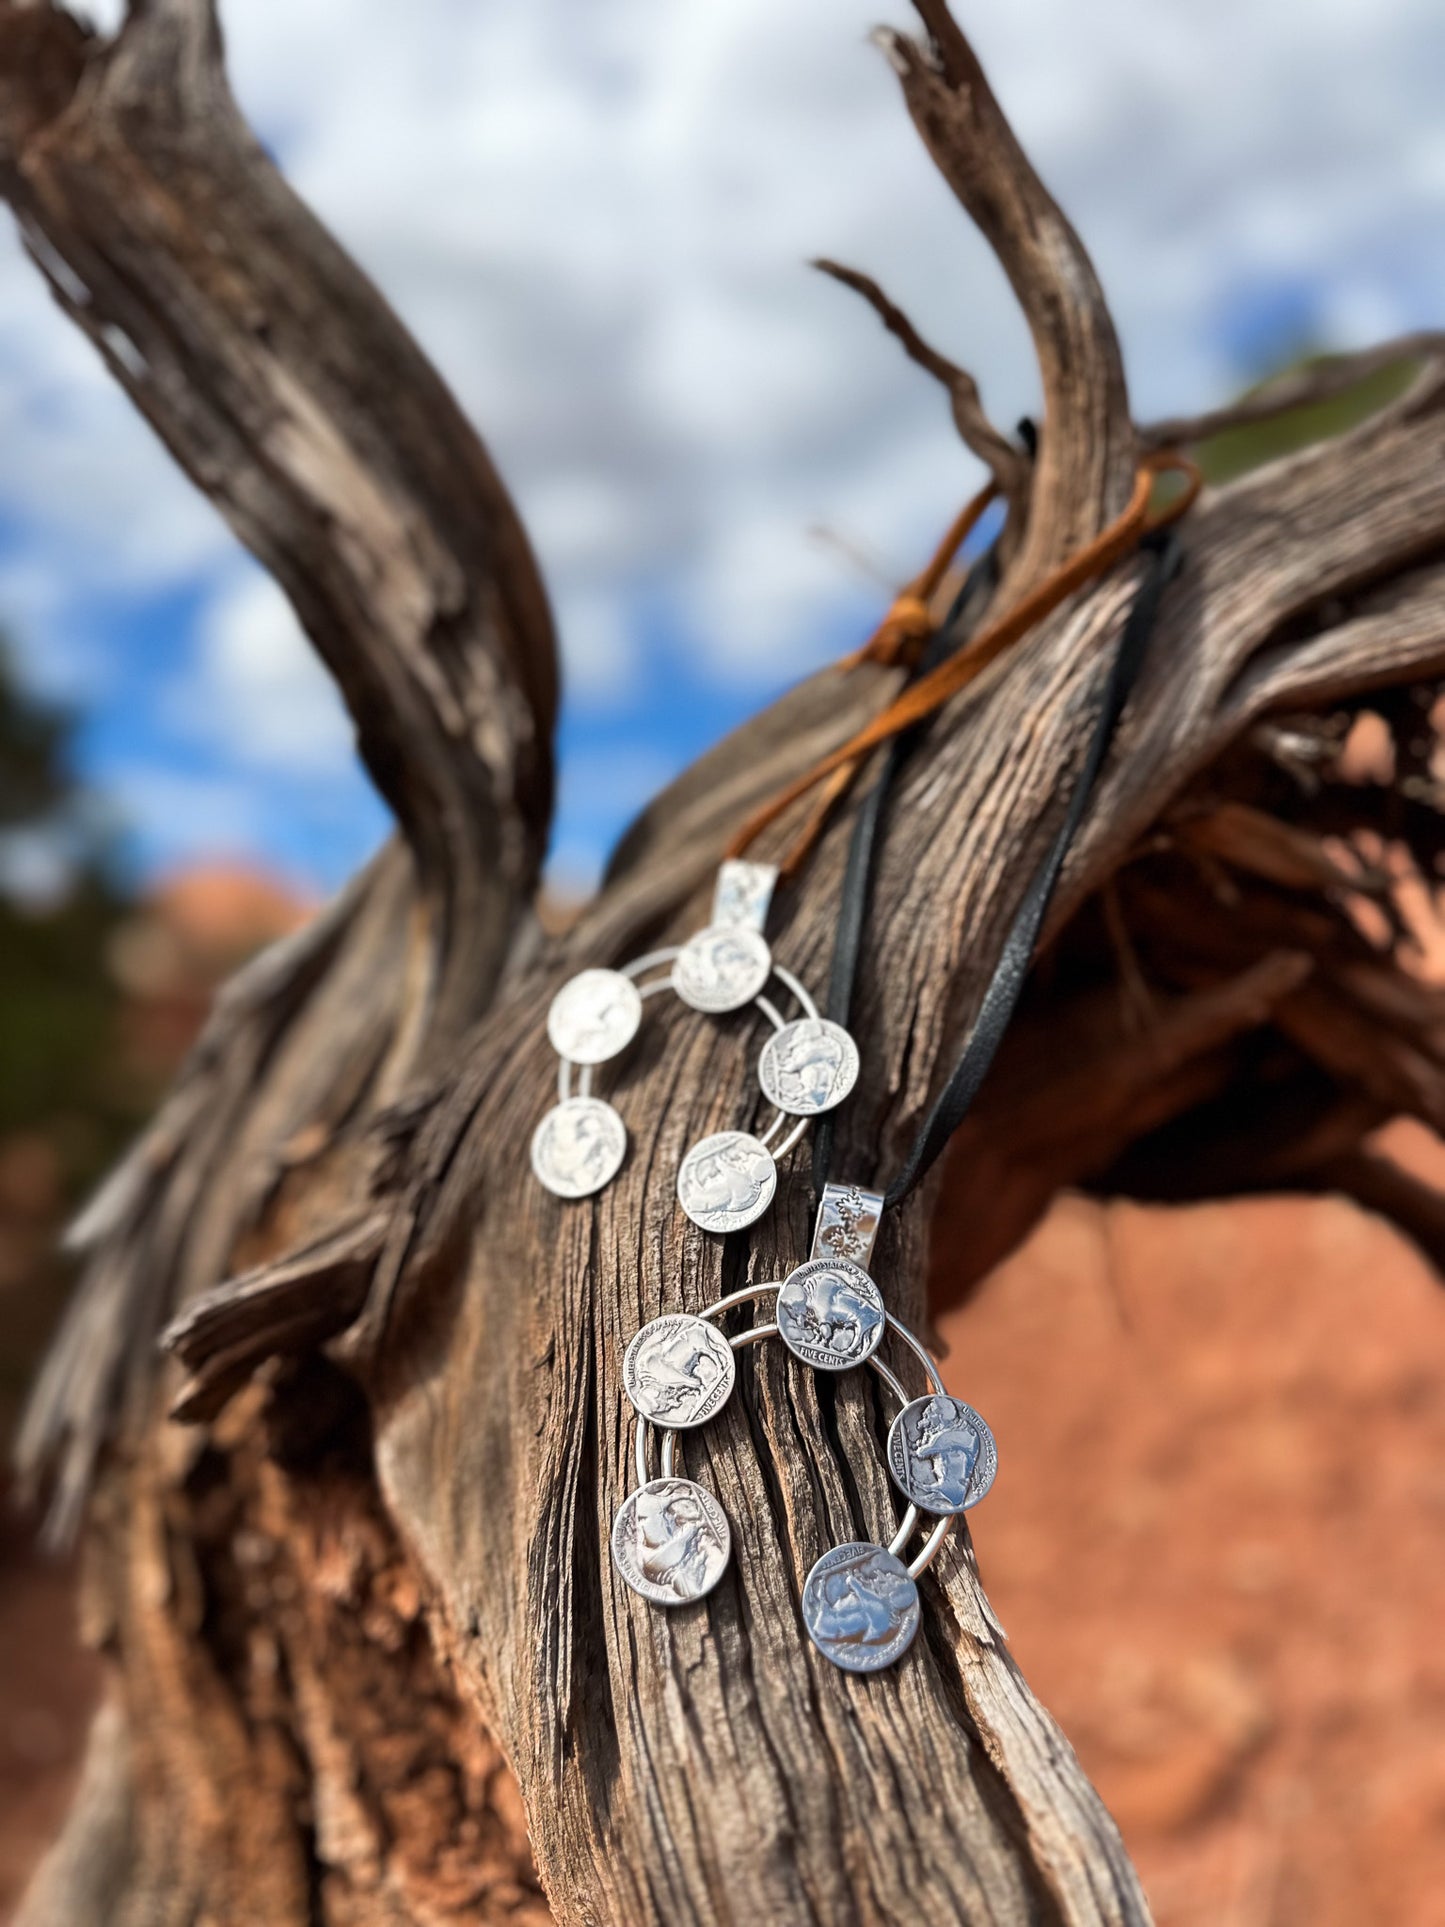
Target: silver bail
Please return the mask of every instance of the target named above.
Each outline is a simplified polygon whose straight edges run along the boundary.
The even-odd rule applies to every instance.
[[[711,926],[744,925],[762,934],[779,872],[777,866],[730,859],[721,863],[716,883],[711,918]]]
[[[846,1259],[867,1271],[884,1203],[883,1195],[858,1186],[829,1183],[825,1187],[819,1207],[810,1254],[810,1260],[829,1257]]]

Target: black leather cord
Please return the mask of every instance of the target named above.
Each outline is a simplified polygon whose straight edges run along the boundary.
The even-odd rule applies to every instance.
[[[885,1207],[899,1204],[920,1183],[966,1115],[989,1070],[1019,1000],[1041,925],[1123,710],[1143,662],[1163,592],[1179,568],[1183,552],[1173,531],[1161,531],[1142,542],[1150,563],[1135,595],[1104,689],[1097,722],[1062,825],[1022,900],[958,1061],[915,1138],[904,1165],[885,1192]],[[881,774],[856,818],[839,911],[839,928],[827,1003],[829,1016],[846,1025],[851,1006],[882,811],[895,776],[924,725],[920,725],[893,743]],[[939,633],[939,659],[957,645],[954,616],[967,610],[979,571],[992,564],[989,556],[974,570]],[[821,1195],[831,1159],[832,1130],[817,1132],[814,1150],[814,1181]]]
[[[879,776],[860,807],[852,831],[840,895],[837,930],[825,1007],[828,1017],[848,1028],[868,905],[871,898],[878,833],[885,805],[896,776],[927,726],[920,722],[890,741]],[[972,628],[971,613],[997,585],[997,554],[992,547],[970,569],[944,619],[930,639],[909,681],[928,673],[965,642]],[[813,1140],[813,1177],[816,1194],[821,1197],[830,1165],[837,1118],[825,1113],[816,1123]]]

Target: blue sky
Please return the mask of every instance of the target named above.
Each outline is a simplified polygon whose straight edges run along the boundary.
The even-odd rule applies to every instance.
[[[908,369],[856,302],[800,265],[826,251],[874,272],[940,346],[973,368],[996,420],[1008,425],[1036,399],[1029,348],[1001,277],[926,160],[865,29],[883,8],[860,0],[611,0],[411,0],[253,0],[224,8],[240,98],[299,186],[376,277],[442,367],[492,446],[532,527],[560,616],[566,675],[554,868],[566,888],[587,883],[633,809],[698,750],[795,677],[857,641],[978,479],[931,384]],[[1225,0],[1208,11],[1149,0],[1024,0],[1011,10],[960,9],[1021,132],[1090,244],[1114,302],[1141,416],[1207,404],[1301,342],[1348,346],[1439,320],[1445,305],[1445,110],[1445,18],[1433,0]],[[9,231],[0,237],[0,612],[29,683],[79,709],[81,764],[144,875],[212,856],[259,862],[313,894],[334,889],[385,833],[384,815],[355,762],[344,716],[282,602],[160,450],[53,307]]]

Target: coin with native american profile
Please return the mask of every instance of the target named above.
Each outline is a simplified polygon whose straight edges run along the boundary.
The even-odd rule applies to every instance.
[[[759,1082],[764,1093],[775,1106],[793,1116],[815,1116],[833,1109],[847,1098],[858,1079],[860,1060],[856,1042],[842,1026],[824,1018],[804,1018],[786,1024],[767,1039],[759,1061]]]
[[[603,1100],[590,1097],[569,1097],[547,1112],[536,1127],[531,1142],[531,1162],[536,1177],[553,1195],[574,1200],[593,1194],[608,1184],[620,1168],[627,1150],[627,1130],[619,1114]]]
[[[654,1319],[642,1327],[626,1349],[623,1365],[624,1386],[631,1403],[642,1417],[675,1430],[701,1426],[723,1406],[733,1389],[736,1375],[735,1355],[726,1338],[707,1319],[687,1314],[671,1314]]]
[[[731,1552],[730,1526],[721,1505],[707,1489],[685,1478],[665,1477],[648,1482],[625,1499],[617,1514],[611,1536],[612,1559],[629,1587],[656,1605],[671,1606],[691,1603],[709,1593],[725,1571]]]
[[[880,1290],[866,1270],[846,1258],[824,1257],[809,1260],[792,1271],[779,1290],[776,1306],[777,1327],[789,1350],[815,1370],[842,1371],[863,1364],[880,1345],[886,1325],[886,1311]]]
[[[712,925],[697,934],[681,947],[671,967],[671,982],[682,1000],[697,1010],[715,1015],[745,1007],[765,987],[772,969],[771,951],[761,932],[743,925]]]
[[[579,973],[561,987],[548,1009],[547,1027],[549,1038],[558,1055],[578,1065],[598,1065],[621,1053],[637,1033],[642,1019],[642,1000],[635,983],[622,972],[592,967]]]
[[[989,1491],[997,1471],[997,1448],[990,1429],[973,1407],[948,1394],[936,1393],[914,1400],[901,1410],[890,1428],[887,1451],[890,1472],[901,1493],[924,1512],[951,1517],[974,1507]]]
[[[814,1564],[803,1587],[802,1604],[804,1621],[813,1644],[834,1664],[844,1670],[857,1673],[880,1671],[896,1662],[911,1644],[919,1623],[918,1587],[901,1560],[882,1546],[865,1542],[852,1542],[833,1548]]]
[[[761,1217],[774,1199],[778,1171],[770,1150],[758,1139],[747,1132],[729,1131],[706,1136],[690,1149],[678,1170],[677,1196],[686,1214],[703,1229],[719,1234],[737,1231]]]

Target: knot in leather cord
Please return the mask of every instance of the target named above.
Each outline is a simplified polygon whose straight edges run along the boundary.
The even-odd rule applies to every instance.
[[[928,603],[918,596],[903,591],[896,597],[882,623],[866,645],[838,665],[841,670],[848,670],[867,660],[891,667],[901,665],[913,667],[934,630],[934,624]]]
[[[993,623],[984,626],[963,649],[909,685],[873,720],[752,815],[727,847],[726,857],[741,857],[760,833],[803,796],[823,782],[827,789],[778,867],[783,878],[792,876],[812,852],[836,803],[873,749],[933,715],[1002,653],[1076,592],[1130,554],[1142,538],[1177,521],[1195,501],[1203,481],[1196,464],[1175,450],[1159,450],[1145,456],[1138,468],[1130,501],[1121,514]],[[902,594],[915,598],[932,597],[952,556],[997,493],[992,484],[964,508],[925,571]],[[1183,475],[1186,486],[1174,500],[1151,517],[1150,501],[1157,476],[1170,472]],[[876,636],[853,660],[869,658]]]
[[[990,482],[960,510],[925,569],[897,593],[885,617],[868,641],[860,649],[843,658],[836,667],[843,673],[869,661],[885,666],[914,666],[937,628],[930,607],[957,552],[999,493],[998,483]]]

